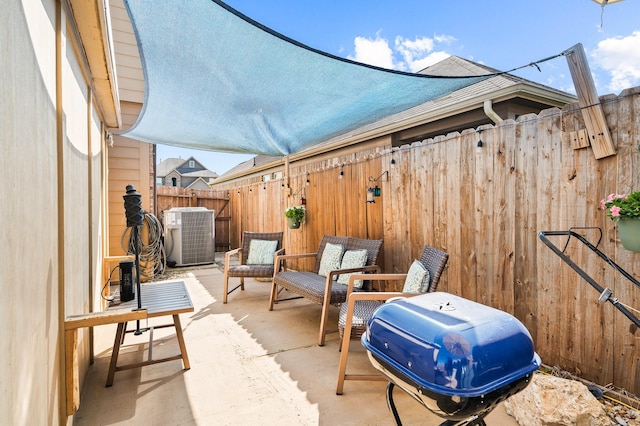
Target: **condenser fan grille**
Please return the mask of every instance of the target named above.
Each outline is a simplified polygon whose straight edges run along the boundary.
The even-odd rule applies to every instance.
[[[183,264],[189,264],[201,263],[213,260],[214,254],[212,221],[211,212],[188,212],[183,214],[183,229],[182,242]]]

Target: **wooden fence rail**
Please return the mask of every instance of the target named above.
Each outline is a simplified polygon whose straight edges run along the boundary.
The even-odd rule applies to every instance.
[[[216,189],[229,192],[230,244],[237,247],[242,230],[271,232],[284,229],[286,252],[314,251],[323,233],[384,239],[382,264],[386,272],[406,271],[425,243],[449,252],[449,264],[438,288],[511,313],[526,325],[545,364],[558,366],[600,384],[610,384],[640,395],[640,330],[610,304],[598,302],[599,294],[538,239],[541,231],[567,230],[572,227],[598,227],[604,231],[600,249],[635,277],[640,277],[640,255],[621,248],[614,223],[599,208],[599,201],[608,194],[640,190],[640,119],[640,88],[600,98],[618,155],[596,159],[590,147],[578,149],[571,139],[584,132],[584,123],[577,105],[544,111],[539,115],[527,115],[495,125],[457,133],[398,148],[369,148],[356,152],[336,152],[290,164],[284,179],[263,182],[256,175],[217,185]],[[615,297],[635,309],[640,309],[640,291],[605,265],[589,250],[570,241],[565,252],[602,286],[611,288]],[[300,202],[298,194],[303,187],[308,215],[300,230],[287,230],[283,212],[286,207]],[[373,203],[365,203],[367,188],[377,176],[381,194]],[[272,170],[283,172],[283,165]]]

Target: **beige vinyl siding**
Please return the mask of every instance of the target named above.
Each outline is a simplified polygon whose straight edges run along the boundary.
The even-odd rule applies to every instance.
[[[108,186],[109,256],[117,256],[125,254],[121,242],[122,236],[126,229],[126,221],[123,196],[127,185],[132,184],[142,196],[142,206],[145,211],[152,211],[151,200],[151,190],[154,184],[151,166],[151,159],[152,145],[115,135],[113,145],[108,151],[109,170],[108,181]],[[121,102],[123,129],[129,128],[138,116],[141,105],[132,103]]]
[[[116,65],[118,84],[121,101],[125,101],[142,103],[144,99],[144,79],[136,41],[132,26],[122,0],[112,0],[110,6],[114,39],[114,45],[116,53]]]

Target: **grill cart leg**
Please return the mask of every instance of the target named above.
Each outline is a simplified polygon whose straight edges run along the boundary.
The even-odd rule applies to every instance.
[[[454,421],[448,420],[440,424],[442,425],[439,426],[486,426],[486,424],[483,419],[484,418],[480,418],[474,417],[473,420],[469,420],[469,419],[461,421]]]
[[[484,421],[484,414],[480,415],[473,416],[465,420],[459,421],[454,421],[448,420],[440,424],[440,426],[486,426],[486,423]],[[397,426],[402,426],[402,425],[397,409],[393,400],[393,389],[395,388],[395,384],[393,382],[389,382],[387,386],[386,397],[388,406],[394,417]]]
[[[402,424],[397,411],[395,404],[393,400],[393,390],[395,386],[394,382],[389,382],[387,386],[386,399],[387,397],[387,404],[393,415],[397,426],[402,426]]]

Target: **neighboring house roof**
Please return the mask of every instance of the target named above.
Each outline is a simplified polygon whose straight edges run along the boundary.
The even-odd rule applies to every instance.
[[[186,188],[197,189],[210,189],[208,179],[206,180],[201,177],[199,177],[196,179],[188,185],[187,184]]]
[[[301,152],[290,156],[290,160],[303,158],[365,141],[377,137],[394,133],[399,136],[396,143],[400,145],[446,133],[472,128],[490,122],[484,113],[478,114],[483,109],[485,101],[490,101],[491,105],[516,106],[523,110],[530,109],[539,110],[563,106],[577,101],[576,97],[568,93],[519,77],[504,73],[401,112],[333,138]],[[419,72],[431,75],[461,76],[480,75],[501,72],[490,67],[455,56],[451,56]],[[252,159],[238,165],[220,176],[214,184],[244,175],[275,161],[281,161],[281,157],[257,156]],[[412,134],[403,135],[403,131],[412,129]],[[425,125],[423,133],[414,131]],[[458,120],[447,120],[457,116]],[[507,119],[513,117],[501,117]]]
[[[169,158],[157,164],[156,169],[156,177],[164,177],[168,175],[172,170],[177,169],[180,165],[184,164],[185,160],[180,158]]]
[[[193,157],[187,159],[175,158],[169,158],[156,165],[156,178],[164,178],[172,174],[181,176],[181,186],[186,187],[202,186],[202,182],[206,186],[210,180],[217,178],[218,174],[207,169]],[[194,161],[194,167],[189,167],[190,161]]]
[[[553,107],[561,107],[567,104],[577,101],[576,97],[565,92],[519,77],[509,74],[502,74],[456,91],[444,96],[398,113],[329,140],[317,146],[328,145],[355,135],[365,134],[373,130],[386,129],[385,134],[436,121],[483,107],[484,101],[490,100],[493,104],[506,101],[524,100],[538,104],[541,109]],[[481,75],[501,71],[455,56],[451,56],[446,59],[422,70],[422,74],[456,76]],[[470,127],[475,127],[474,123],[469,122]]]
[[[182,176],[185,177],[207,178],[217,178],[218,174],[207,169],[195,171],[192,172],[182,173]]]
[[[219,177],[231,176],[248,172],[257,167],[259,167],[278,161],[283,157],[259,155],[252,158],[237,165],[226,172]]]

